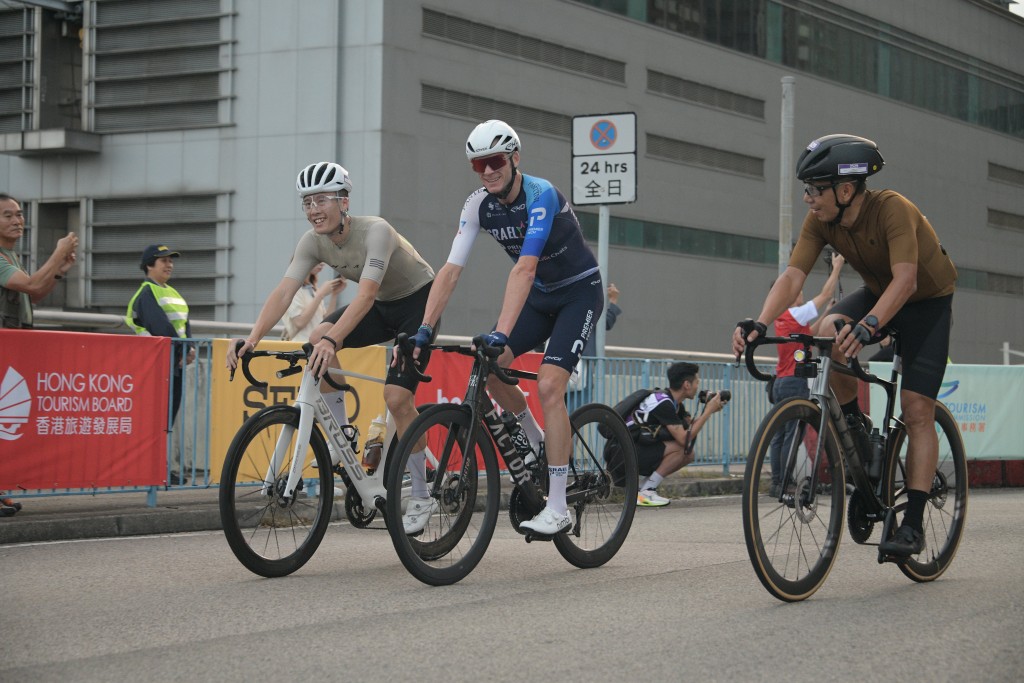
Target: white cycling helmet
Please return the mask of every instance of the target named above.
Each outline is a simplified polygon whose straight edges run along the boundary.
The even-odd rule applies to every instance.
[[[521,150],[520,141],[515,131],[502,120],[488,120],[478,125],[468,137],[466,145],[466,152],[468,160],[504,153],[509,154]]]
[[[343,190],[352,193],[352,184],[348,172],[341,165],[331,162],[318,162],[305,167],[298,175],[296,183],[297,190],[301,196],[322,192],[335,192]]]

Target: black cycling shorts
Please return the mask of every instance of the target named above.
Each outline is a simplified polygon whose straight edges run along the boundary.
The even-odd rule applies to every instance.
[[[426,303],[432,283],[428,283],[419,290],[405,297],[392,301],[376,301],[371,308],[342,343],[341,348],[362,348],[373,345],[393,342],[399,333],[404,332],[411,336],[415,335],[423,320]],[[385,381],[385,385],[398,385],[415,393],[419,381],[412,373],[404,372],[391,365],[388,357],[388,369]],[[348,306],[345,306],[326,316],[323,322],[333,324],[337,322]],[[424,372],[430,357],[430,349],[423,348],[419,357],[419,369]],[[439,322],[434,331],[435,339],[440,327]]]
[[[605,290],[600,274],[593,275],[551,292],[545,292],[532,288],[508,340],[508,345],[515,357],[532,350],[547,342],[542,364],[554,364],[571,373],[578,362],[603,309]]]
[[[885,326],[898,331],[902,367],[902,380],[899,387],[934,399],[938,396],[949,354],[949,340],[952,321],[952,294],[906,304]],[[842,313],[858,323],[874,306],[879,299],[866,288],[862,287],[842,299],[828,313]]]

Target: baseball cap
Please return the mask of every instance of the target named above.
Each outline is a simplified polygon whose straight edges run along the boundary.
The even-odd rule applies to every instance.
[[[167,245],[149,245],[144,249],[142,256],[141,264],[144,268],[148,265],[152,264],[157,258],[164,257],[179,257],[181,253],[171,250]]]

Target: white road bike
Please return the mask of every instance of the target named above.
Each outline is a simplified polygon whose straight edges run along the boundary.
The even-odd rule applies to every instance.
[[[298,351],[251,351],[240,358],[242,372],[251,385],[262,389],[268,385],[252,376],[249,365],[253,358],[272,357],[288,364],[275,374],[279,379],[302,372],[300,387],[292,405],[271,405],[250,416],[236,433],[225,457],[220,481],[219,504],[224,534],[233,553],[248,570],[265,577],[285,576],[301,568],[313,555],[325,535],[329,522],[341,519],[334,506],[336,474],[345,485],[345,515],[354,527],[366,528],[384,506],[387,493],[385,485],[388,457],[397,443],[394,422],[389,413],[380,462],[376,468],[364,469],[360,458],[359,431],[354,425],[340,426],[319,391],[319,379],[308,371],[308,357],[312,347],[308,344]],[[352,385],[337,382],[331,375],[356,377],[384,384],[381,378],[332,369],[324,378],[335,389],[351,393],[358,407],[358,395]],[[427,477],[430,482],[437,463],[428,452]],[[404,486],[402,497],[407,499],[410,487]]]

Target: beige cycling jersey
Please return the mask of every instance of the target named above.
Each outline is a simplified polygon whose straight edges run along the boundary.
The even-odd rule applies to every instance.
[[[433,280],[434,271],[405,238],[400,235],[386,220],[373,216],[351,216],[345,241],[340,245],[335,245],[328,236],[316,234],[312,229],[301,237],[285,276],[303,282],[312,268],[321,262],[328,264],[341,276],[353,282],[366,278],[379,283],[380,288],[376,298],[381,301],[394,301],[414,293]]]
[[[914,204],[901,195],[891,190],[867,191],[856,221],[850,228],[830,225],[817,219],[809,212],[803,223],[802,231],[788,264],[809,274],[826,243],[833,246],[863,279],[868,289],[879,298],[892,280],[892,265],[899,263],[917,263],[917,289],[908,301],[912,302],[953,294],[958,273],[927,219]]]

